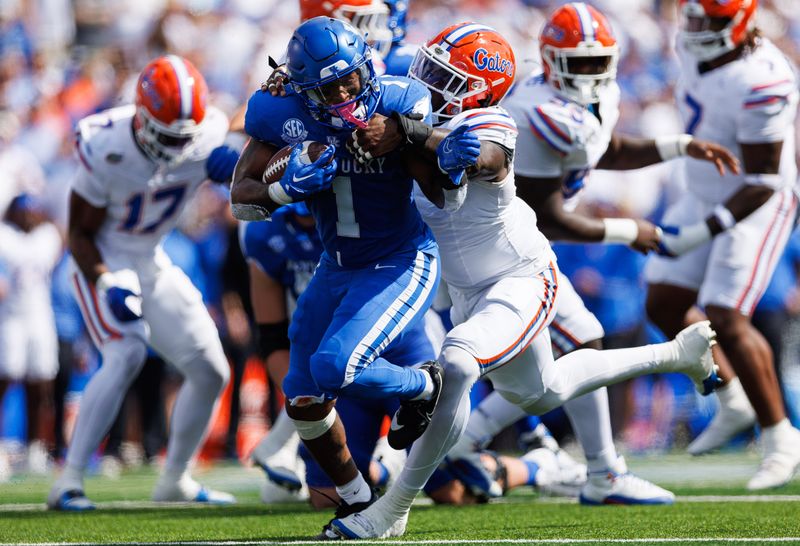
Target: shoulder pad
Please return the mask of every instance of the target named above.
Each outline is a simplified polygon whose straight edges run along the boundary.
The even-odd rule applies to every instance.
[[[130,124],[136,108],[132,105],[116,108],[88,116],[80,120],[77,125],[75,134],[76,138],[76,152],[81,162],[90,172],[107,157],[115,155],[121,155],[121,151],[115,141],[114,136],[120,133],[116,130],[120,124]],[[125,135],[131,135],[130,131],[126,131]]]
[[[747,68],[743,82],[742,106],[745,110],[767,108],[777,105],[783,106],[794,95],[798,93],[798,84],[796,75],[787,61],[774,47],[765,46],[769,48],[764,55],[753,59]],[[773,49],[780,57],[774,58],[768,53]]]
[[[561,155],[567,155],[577,143],[584,141],[583,130],[589,113],[577,105],[555,98],[541,104],[532,106],[526,113],[530,127],[533,133]]]

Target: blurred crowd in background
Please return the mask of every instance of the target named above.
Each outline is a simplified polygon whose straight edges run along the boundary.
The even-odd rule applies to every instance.
[[[189,58],[207,78],[214,103],[230,115],[269,74],[268,55],[279,57],[299,19],[298,3],[289,0],[0,0],[0,211],[20,192],[35,195],[35,208],[64,233],[69,186],[77,161],[73,154],[73,127],[81,117],[131,100],[136,77],[148,60],[168,52]],[[210,184],[203,187],[166,243],[167,251],[197,285],[217,322],[234,374],[214,422],[203,458],[244,458],[269,425],[269,416],[281,402],[271,395],[263,369],[256,359],[250,325],[247,270],[237,240],[237,223],[230,215],[226,189]],[[60,371],[54,386],[54,408],[40,408],[41,422],[26,422],[25,386],[14,383],[0,402],[0,450],[10,456],[0,464],[0,481],[13,470],[45,472],[62,456],[83,385],[101,363],[85,331],[71,289],[62,257],[52,272],[51,297],[59,346]],[[674,0],[596,0],[592,2],[609,16],[621,48],[618,80],[623,92],[619,131],[646,136],[683,132],[672,94],[678,66],[672,50],[677,12]],[[644,286],[640,275],[646,258],[621,245],[558,245],[559,264],[606,329],[605,346],[613,348],[657,340],[661,334],[644,322]],[[714,411],[715,398],[700,399],[687,379],[668,376],[655,381],[645,377],[611,389],[613,425],[624,451],[643,453],[681,448],[702,429]],[[496,27],[515,47],[519,76],[538,68],[537,37],[547,13],[562,2],[551,0],[411,0],[408,43],[421,43],[447,25],[468,19]],[[153,353],[97,460],[102,472],[113,475],[125,464],[156,459],[164,448],[169,411],[178,376]],[[796,231],[754,321],[771,332],[791,420],[800,427],[800,235]],[[600,215],[657,217],[679,189],[668,164],[633,172],[594,172],[582,203]],[[760,30],[800,65],[800,15],[795,0],[762,0],[758,13]],[[0,322],[13,308],[15,289],[27,280],[0,265]],[[569,435],[568,424],[557,412],[545,419],[557,435]]]

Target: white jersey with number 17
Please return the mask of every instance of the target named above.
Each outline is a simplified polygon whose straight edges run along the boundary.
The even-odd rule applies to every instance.
[[[77,153],[81,164],[72,184],[72,190],[96,208],[106,208],[106,218],[98,233],[95,241],[104,259],[113,270],[124,267],[139,269],[152,260],[164,235],[172,229],[185,205],[201,183],[206,179],[205,162],[211,151],[222,143],[227,132],[228,120],[220,110],[211,107],[207,110],[201,131],[186,160],[174,166],[167,166],[155,163],[145,155],[134,140],[132,125],[135,107],[131,105],[111,109],[85,118],[79,122],[77,132]]]

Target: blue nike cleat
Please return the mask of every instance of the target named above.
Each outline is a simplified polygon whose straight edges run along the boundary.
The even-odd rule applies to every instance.
[[[71,489],[66,491],[61,492],[54,496],[48,499],[47,504],[48,509],[57,511],[74,512],[82,512],[91,511],[96,509],[96,505],[86,497],[83,491],[79,489]]]

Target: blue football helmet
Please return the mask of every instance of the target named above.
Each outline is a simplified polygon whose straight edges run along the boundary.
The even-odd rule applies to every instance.
[[[322,16],[306,20],[295,31],[288,45],[286,61],[291,88],[301,96],[312,115],[320,122],[330,127],[353,129],[365,126],[376,110],[380,96],[380,87],[373,67],[371,50],[361,35],[347,22]],[[352,87],[351,98],[341,103],[331,103],[337,89]],[[333,83],[347,78],[346,82]]]
[[[397,43],[403,40],[406,36],[407,24],[408,0],[384,0],[384,2],[389,8],[389,12],[388,25],[393,35],[392,39],[393,43]]]

